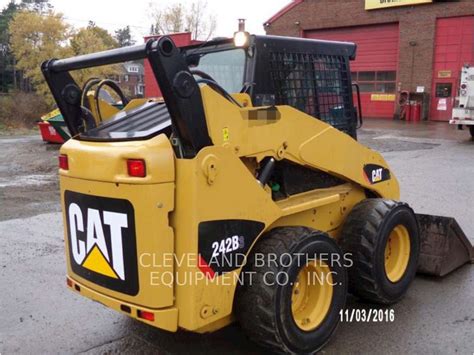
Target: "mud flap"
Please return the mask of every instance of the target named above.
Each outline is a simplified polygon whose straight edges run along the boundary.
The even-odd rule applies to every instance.
[[[417,271],[419,273],[443,277],[463,265],[470,262],[474,262],[474,252],[473,247],[457,222],[454,218],[417,214],[417,218],[420,226],[421,244],[419,263]]]

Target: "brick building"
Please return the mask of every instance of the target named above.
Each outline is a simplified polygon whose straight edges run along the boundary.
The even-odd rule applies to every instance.
[[[413,100],[423,101],[423,117],[432,120],[447,121],[451,116],[451,109],[457,94],[461,69],[464,64],[474,65],[474,0],[447,1],[423,0],[295,0],[265,23],[266,34],[294,36],[331,40],[350,41],[358,44],[357,59],[350,64],[354,80],[361,84],[364,116],[390,118],[398,113],[398,102],[403,91],[410,92]]]
[[[128,96],[133,97],[143,97],[145,84],[144,83],[144,65],[140,62],[127,62],[123,64],[123,74],[120,75],[119,78],[120,87],[125,90]]]

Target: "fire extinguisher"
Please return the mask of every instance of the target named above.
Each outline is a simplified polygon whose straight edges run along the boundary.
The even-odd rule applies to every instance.
[[[411,101],[410,105],[411,119],[412,121],[417,122],[421,120],[421,103],[418,101]]]

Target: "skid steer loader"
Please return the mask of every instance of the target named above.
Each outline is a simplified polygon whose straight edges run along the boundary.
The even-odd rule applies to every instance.
[[[148,324],[172,332],[182,329],[202,333],[215,331],[237,320],[252,340],[274,351],[289,353],[314,353],[328,342],[338,323],[349,292],[374,303],[390,304],[402,299],[417,270],[442,276],[472,259],[472,247],[454,220],[429,216],[418,217],[407,204],[399,201],[399,183],[381,155],[357,142],[357,129],[362,119],[354,106],[349,62],[356,57],[355,44],[269,36],[251,36],[244,32],[234,39],[222,39],[180,49],[166,36],[137,46],[43,63],[42,70],[72,136],[61,148],[59,170],[67,256],[67,285],[74,291]],[[164,98],[127,101],[117,84],[92,79],[83,89],[72,79],[71,71],[144,58],[149,61]],[[99,91],[106,87],[121,96],[120,108],[101,101]]]

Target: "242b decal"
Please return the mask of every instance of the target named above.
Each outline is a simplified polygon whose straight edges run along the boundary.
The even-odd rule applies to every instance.
[[[212,258],[217,258],[221,255],[231,253],[237,250],[245,248],[245,237],[236,235],[219,241],[212,242],[212,246],[213,250]]]
[[[198,247],[200,260],[199,267],[208,275],[220,274],[234,270],[240,267],[243,260],[242,256],[245,256],[249,252],[250,247],[263,230],[265,225],[259,221],[241,220],[217,220],[215,221],[200,222],[198,230],[199,236],[199,242]]]

